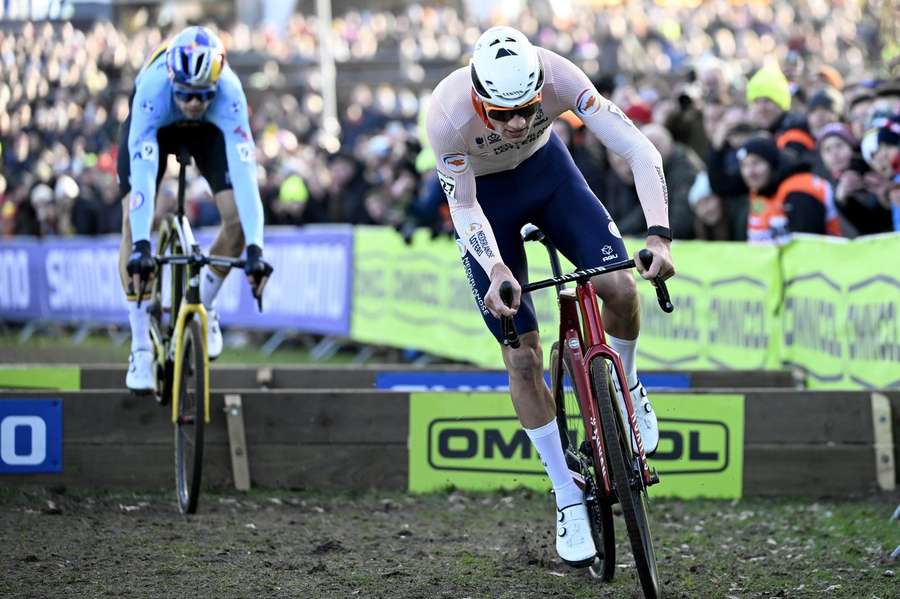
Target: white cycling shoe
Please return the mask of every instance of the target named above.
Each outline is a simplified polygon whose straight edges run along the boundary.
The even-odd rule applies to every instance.
[[[557,526],[556,549],[561,559],[569,565],[575,567],[586,567],[593,564],[597,551],[592,537],[587,507],[582,503],[577,503],[557,510]]]
[[[218,312],[214,309],[209,309],[207,312],[208,318],[207,347],[209,358],[212,360],[216,359],[221,353],[223,349],[223,338],[219,322]]]
[[[156,379],[154,375],[154,369],[155,365],[154,360],[153,350],[148,349],[132,351],[129,358],[129,365],[126,377],[126,385],[129,390],[139,394],[147,394],[155,392]]]
[[[649,458],[657,449],[659,441],[659,433],[657,417],[642,383],[638,381],[636,385],[629,390],[631,395],[632,403],[635,413],[641,438],[645,453]],[[627,419],[627,412],[618,382],[616,377],[613,379],[622,416]],[[636,439],[632,437],[632,446],[634,453],[638,451]]]

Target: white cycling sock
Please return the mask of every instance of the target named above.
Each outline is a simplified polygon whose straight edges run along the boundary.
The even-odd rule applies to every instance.
[[[150,334],[150,316],[147,310],[149,306],[149,300],[143,300],[139,309],[136,301],[128,301],[129,320],[132,334],[131,345],[131,351],[148,350],[152,350],[152,344]]]
[[[201,275],[200,292],[201,301],[205,308],[212,309],[214,306],[215,299],[225,279],[225,278],[219,275],[208,266],[205,266]]]
[[[557,423],[554,418],[548,423],[536,429],[524,429],[533,444],[537,450],[547,473],[553,485],[558,510],[583,501],[583,494],[581,490],[575,483],[566,463],[561,444]]]
[[[609,345],[619,354],[624,368],[629,389],[633,388],[638,382],[636,366],[636,351],[637,339],[631,340],[626,340],[615,337],[607,333],[606,335]]]

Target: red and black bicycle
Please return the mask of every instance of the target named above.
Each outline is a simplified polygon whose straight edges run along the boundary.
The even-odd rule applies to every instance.
[[[627,414],[621,414],[611,376],[615,376],[620,389],[628,389],[624,370],[618,354],[606,343],[597,296],[590,280],[593,276],[636,267],[634,260],[562,274],[555,247],[536,227],[528,226],[523,231],[524,241],[539,241],[545,245],[549,254],[554,277],[522,286],[522,294],[553,286],[557,287],[560,312],[559,340],[552,347],[550,358],[551,390],[556,406],[562,444],[570,470],[584,493],[598,554],[591,568],[592,573],[605,581],[612,580],[615,568],[615,541],[612,507],[617,501],[621,506],[644,597],[655,599],[660,596],[656,559],[648,513],[647,489],[660,481],[655,471],[649,467],[639,432],[630,393],[623,393]],[[660,307],[666,312],[674,310],[662,277],[656,277],[654,282]],[[505,343],[517,348],[519,342],[511,318],[503,318]],[[654,256],[644,248],[638,257],[648,269]],[[508,304],[511,297],[511,288],[501,289],[501,295]],[[576,282],[576,289],[565,289],[565,282]],[[633,450],[631,439],[636,440],[637,452]]]

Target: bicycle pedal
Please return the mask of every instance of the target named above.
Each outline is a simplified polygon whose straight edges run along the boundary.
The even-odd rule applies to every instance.
[[[651,468],[650,485],[656,484],[660,482],[659,476],[656,468]]]
[[[194,417],[189,415],[185,415],[183,416],[179,416],[178,419],[179,424],[186,425],[193,425],[195,421]]]

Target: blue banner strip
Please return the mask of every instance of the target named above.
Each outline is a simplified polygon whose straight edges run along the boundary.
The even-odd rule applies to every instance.
[[[388,372],[376,374],[376,388],[403,391],[492,391],[508,389],[508,377],[505,371],[466,372]],[[691,378],[690,374],[670,372],[672,373],[649,373],[641,375],[641,380],[647,389],[691,389]],[[549,374],[545,374],[545,379],[549,385]]]

